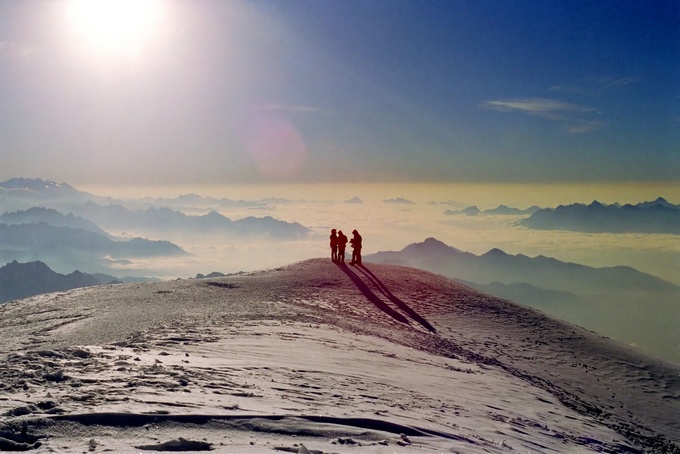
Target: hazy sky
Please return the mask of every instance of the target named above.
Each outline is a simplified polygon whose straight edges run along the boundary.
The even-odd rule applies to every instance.
[[[126,2],[8,0],[0,2],[0,180],[15,176],[46,178],[73,183],[170,184],[305,181],[355,181],[548,182],[642,180],[677,181],[680,177],[680,4],[676,0],[470,1],[423,2],[419,1],[155,1],[137,0]]]

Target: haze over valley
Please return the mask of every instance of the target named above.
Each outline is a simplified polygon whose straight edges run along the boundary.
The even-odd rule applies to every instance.
[[[237,190],[225,188],[223,196],[194,194],[130,198],[88,193],[63,182],[16,178],[0,184],[0,255],[5,263],[42,261],[51,270],[66,276],[74,271],[101,276],[86,285],[129,280],[189,278],[214,272],[225,274],[271,268],[310,258],[328,256],[328,233],[331,228],[361,230],[366,260],[417,267],[439,273],[484,291],[537,309],[643,349],[671,361],[680,362],[680,340],[675,329],[680,298],[679,245],[675,234],[639,233],[600,233],[534,229],[524,226],[538,213],[553,211],[554,207],[538,207],[529,190],[525,203],[513,208],[503,202],[504,191],[484,204],[496,207],[473,212],[465,209],[475,187],[453,186],[442,192],[442,187],[376,186],[310,186],[303,188],[280,186],[253,199],[241,199]],[[678,222],[678,208],[669,201],[636,202],[651,207],[648,216],[657,215],[672,230]],[[588,223],[588,215],[581,215],[580,223]],[[614,211],[622,203],[609,202]],[[660,214],[652,209],[663,202]],[[599,212],[593,221],[603,222]],[[669,221],[668,211],[677,213]]]
[[[106,194],[95,195],[69,186],[67,190],[44,185],[42,179],[22,180],[25,187],[34,184],[31,191],[10,190],[12,184],[0,183],[0,223],[8,225],[43,222],[53,227],[71,226],[127,240],[137,237],[152,241],[170,241],[191,255],[175,263],[166,258],[149,271],[159,277],[188,277],[207,270],[198,267],[214,265],[222,272],[246,271],[285,264],[291,261],[324,255],[327,236],[331,228],[340,228],[348,232],[357,227],[366,238],[365,253],[393,250],[433,237],[453,247],[476,254],[483,254],[496,247],[510,254],[541,255],[595,267],[627,265],[680,285],[677,236],[672,234],[608,233],[597,234],[564,230],[536,230],[523,227],[530,215],[508,215],[452,216],[447,212],[452,209],[462,210],[478,196],[482,201],[477,203],[487,211],[504,204],[525,209],[539,204],[548,209],[550,197],[564,204],[565,188],[556,185],[551,196],[544,187],[522,187],[522,192],[495,187],[492,195],[480,193],[479,186],[407,185],[339,185],[277,186],[258,189],[249,187],[223,187],[221,196],[195,194],[190,196],[178,194],[164,197],[114,198]],[[126,270],[135,271],[146,259],[126,265]],[[602,190],[603,203],[613,204],[612,195]],[[387,203],[391,199],[401,198],[411,203]],[[670,196],[680,188],[668,186]],[[251,190],[252,198],[241,198]],[[347,203],[354,197],[361,203]],[[205,262],[193,262],[198,255]]]

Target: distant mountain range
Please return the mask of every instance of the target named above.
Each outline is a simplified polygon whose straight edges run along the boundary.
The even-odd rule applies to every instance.
[[[72,252],[76,252],[86,255],[108,256],[114,258],[141,257],[156,257],[188,254],[178,246],[167,241],[159,241],[140,238],[116,241],[101,234],[82,229],[67,227],[58,227],[43,223],[14,225],[0,224],[0,251],[31,251],[38,252],[42,250]]]
[[[542,209],[536,205],[526,209],[521,209],[510,207],[503,205],[499,205],[498,207],[491,209],[482,211],[476,206],[472,206],[459,210],[447,210],[443,213],[446,215],[465,215],[469,216],[484,215],[521,215],[532,214]]]
[[[276,197],[270,197],[254,200],[237,200],[225,198],[218,198],[190,193],[171,198],[162,198],[145,197],[134,199],[129,199],[119,200],[118,203],[124,203],[125,207],[136,208],[162,207],[180,209],[211,208],[215,209],[226,208],[230,209],[235,208],[266,209],[272,205],[285,205],[293,202],[287,199]]]
[[[171,233],[200,234],[217,233],[244,236],[255,236],[275,238],[280,239],[285,238],[292,239],[302,237],[309,233],[309,229],[296,222],[288,222],[275,219],[269,216],[263,217],[248,217],[234,221],[214,211],[200,216],[192,216],[167,208],[149,208],[145,210],[132,210],[118,204],[102,206],[93,202],[89,202],[76,208],[77,213],[105,228],[117,230],[128,230],[159,233]]]
[[[639,203],[635,205],[627,204],[622,206],[618,204],[608,205],[595,201],[588,205],[583,204],[561,205],[554,209],[543,209],[536,212],[528,218],[520,221],[521,225],[532,229],[551,230],[566,230],[595,233],[653,233],[680,234],[680,205],[674,205],[659,196],[655,201]]]
[[[44,263],[40,261],[21,263],[15,260],[0,267],[0,304],[13,300],[24,298],[44,293],[48,293],[98,285],[141,282],[159,282],[159,278],[137,277],[118,277],[102,273],[84,273],[77,270],[69,274],[61,274],[54,271]],[[195,278],[212,278],[225,276],[225,273],[213,272],[207,275],[198,274]]]
[[[76,271],[68,275],[57,274],[42,262],[20,263],[14,261],[0,268],[0,304],[12,300],[43,293],[68,290],[75,288],[99,285],[99,281],[93,276]]]
[[[366,256],[367,261],[379,263],[404,265],[427,270],[461,280],[482,284],[489,284],[493,282],[504,284],[526,283],[541,288],[556,291],[575,293],[588,293],[609,292],[615,289],[621,292],[629,291],[664,290],[680,290],[676,285],[626,266],[595,268],[573,263],[562,262],[553,258],[541,256],[531,258],[524,255],[510,255],[498,249],[493,249],[480,256],[461,251],[433,238],[428,238],[422,243],[414,243],[397,252],[380,252]]]
[[[48,192],[53,193],[69,194],[80,193],[78,190],[65,183],[57,183],[53,181],[39,179],[17,178],[10,178],[12,179],[0,183],[0,189],[15,191],[19,191],[25,193],[44,193]]]
[[[103,203],[114,200],[108,197],[101,197],[78,190],[66,183],[59,183],[52,181],[39,179],[17,178],[14,178],[0,183],[0,211],[6,211],[24,209],[36,206],[45,206],[48,204],[66,204],[81,203],[88,200],[91,200]]]
[[[100,197],[80,191],[67,184],[37,179],[14,178],[0,183],[0,213],[5,212],[0,219],[4,224],[25,224],[44,222],[50,225],[79,228],[103,234],[104,230],[135,231],[154,234],[159,233],[197,234],[218,233],[241,236],[253,236],[276,239],[296,239],[307,235],[310,230],[298,223],[278,220],[271,217],[248,217],[234,221],[214,211],[201,216],[191,216],[173,209],[168,206],[197,208],[207,206],[261,208],[271,203],[288,203],[286,199],[271,198],[253,202],[218,199],[190,194],[183,195],[173,199],[158,199],[146,198],[125,202],[107,197]],[[65,217],[62,211],[71,213]]]
[[[479,256],[453,248],[433,238],[429,238],[423,242],[411,244],[400,251],[379,252],[365,256],[363,261],[414,267],[437,273],[459,281],[478,290],[528,306],[533,307],[563,320],[580,325],[625,342],[634,342],[680,361],[680,332],[677,328],[680,296],[680,287],[656,277],[625,266],[597,268],[566,262],[542,256],[532,258],[524,255],[510,255],[496,248]],[[652,332],[661,334],[652,336]]]
[[[45,263],[38,261],[26,263],[20,263],[14,261],[0,267],[0,303],[44,293],[48,293],[110,283],[131,282],[144,282],[158,279],[132,278],[118,278],[102,274],[95,275],[83,273],[77,270],[67,275],[57,273],[50,269]]]
[[[56,210],[42,207],[34,207],[26,210],[22,210],[14,212],[8,212],[0,215],[0,223],[10,225],[14,225],[44,223],[57,227],[66,227],[85,230],[99,234],[108,237],[108,233],[101,229],[94,223],[70,213],[66,216]]]
[[[0,264],[16,260],[21,262],[42,261],[48,263],[55,269],[62,271],[66,270],[81,269],[91,272],[100,272],[109,273],[113,264],[129,264],[131,259],[188,255],[179,246],[167,241],[156,241],[140,238],[117,241],[104,234],[78,228],[53,226],[41,221],[41,223],[8,225],[0,223]]]
[[[0,183],[0,265],[14,261],[25,262],[42,261],[59,273],[77,269],[92,273],[115,274],[115,269],[138,262],[134,268],[138,273],[155,274],[153,268],[139,268],[140,259],[155,258],[180,257],[188,253],[171,241],[153,241],[141,237],[172,238],[176,241],[208,235],[280,241],[300,239],[311,231],[299,223],[281,221],[269,216],[261,217],[251,216],[234,221],[214,211],[201,215],[190,215],[163,205],[171,205],[204,212],[207,206],[226,206],[244,208],[261,208],[270,203],[288,203],[283,199],[270,198],[255,202],[233,201],[188,194],[172,199],[154,199],[118,200],[107,197],[101,197],[80,191],[67,184],[39,179],[14,178]],[[114,232],[125,232],[125,239],[113,236]]]
[[[22,178],[13,178],[0,183],[0,201],[9,202],[20,206],[24,209],[30,206],[40,205],[45,202],[53,203],[61,208],[66,204],[77,204],[91,201],[101,204],[123,203],[136,208],[147,208],[152,206],[181,208],[185,207],[246,208],[262,208],[272,204],[285,204],[291,202],[282,198],[267,198],[253,201],[208,197],[195,194],[185,194],[172,198],[160,198],[144,197],[136,199],[115,199],[111,197],[94,195],[77,189],[66,183],[58,183],[49,180]]]

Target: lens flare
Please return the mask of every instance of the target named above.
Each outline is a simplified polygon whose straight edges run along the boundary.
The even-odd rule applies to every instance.
[[[280,178],[287,179],[297,176],[301,168],[306,161],[308,153],[302,138],[295,126],[289,119],[281,115],[270,113],[261,113],[249,119],[241,133],[241,141],[263,176],[276,179]]]

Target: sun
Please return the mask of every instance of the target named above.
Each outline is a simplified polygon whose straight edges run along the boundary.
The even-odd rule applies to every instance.
[[[121,54],[135,51],[145,44],[156,30],[161,14],[161,0],[71,0],[68,4],[68,14],[70,26],[81,44],[100,54]]]

